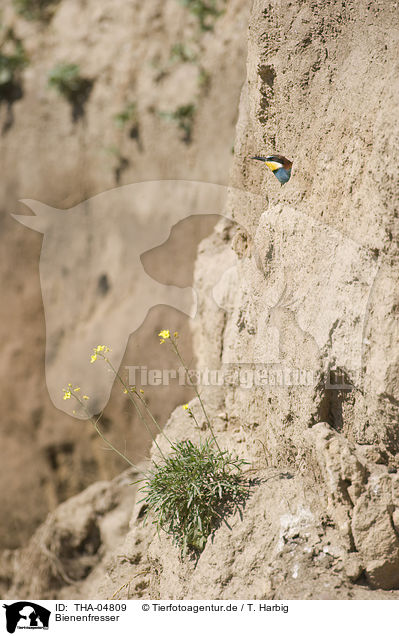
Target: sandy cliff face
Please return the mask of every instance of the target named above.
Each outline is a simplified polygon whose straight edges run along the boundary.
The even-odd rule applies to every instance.
[[[236,223],[219,223],[212,236],[200,245],[195,276],[201,292],[194,342],[200,368],[221,369],[242,378],[220,387],[203,389],[221,444],[251,461],[259,481],[242,515],[229,520],[230,529],[222,526],[207,544],[197,564],[181,558],[166,536],[142,527],[140,506],[135,510],[121,556],[110,559],[104,576],[59,593],[110,596],[118,590],[119,597],[211,598],[396,598],[399,585],[399,518],[398,257],[397,183],[399,99],[396,51],[399,36],[397,7],[385,2],[272,2],[256,0],[252,8],[248,45],[247,80],[242,92],[227,213]],[[295,161],[290,182],[282,188],[263,164],[250,160],[250,155],[280,152]],[[169,438],[187,437],[187,420],[176,410],[166,426]]]
[[[246,86],[242,93],[228,211],[241,227],[221,227],[202,244],[197,261],[197,277],[202,286],[201,316],[195,337],[200,366],[242,371],[263,371],[258,386],[231,385],[209,393],[215,412],[227,414],[217,421],[223,442],[256,463],[263,481],[249,502],[242,521],[237,519],[231,532],[222,528],[206,547],[195,569],[177,564],[166,550],[167,538],[150,548],[150,560],[159,576],[151,586],[152,594],[194,597],[305,597],[309,598],[368,597],[368,586],[390,589],[399,587],[397,518],[398,389],[398,227],[397,223],[398,95],[394,50],[398,40],[398,17],[394,7],[383,3],[286,3],[255,1],[250,22]],[[293,177],[283,188],[263,164],[249,160],[250,155],[277,151],[294,160]],[[172,418],[168,434],[179,433],[179,427]]]
[[[247,85],[243,90],[231,184],[240,191],[231,195],[230,207],[242,227],[229,242],[215,236],[198,258],[197,269],[202,279],[223,252],[236,251],[234,270],[217,285],[217,296],[225,305],[223,332],[208,310],[198,347],[202,364],[219,356],[222,364],[245,368],[267,368],[268,383],[248,389],[237,386],[224,392],[223,401],[229,420],[242,425],[242,453],[261,459],[262,448],[267,449],[267,462],[277,466],[289,465],[304,489],[295,507],[284,514],[298,515],[301,509],[316,515],[310,525],[331,523],[336,534],[332,546],[322,537],[320,548],[305,549],[290,541],[284,548],[297,563],[295,576],[286,562],[283,583],[275,572],[278,553],[269,548],[263,562],[270,570],[271,593],[301,595],[300,586],[308,579],[302,553],[317,570],[324,554],[332,556],[327,570],[340,578],[348,557],[351,569],[355,558],[370,584],[388,589],[399,585],[396,518],[398,431],[398,226],[397,215],[398,181],[395,169],[398,157],[398,87],[393,52],[398,40],[398,17],[395,8],[382,3],[291,3],[255,2],[250,26]],[[251,154],[279,151],[294,160],[293,179],[283,188],[261,165],[248,159]],[[310,596],[341,594],[330,589],[342,585],[341,580],[321,592],[308,588]],[[207,342],[212,331],[221,334],[211,353]],[[313,502],[305,484],[309,477],[319,498]],[[333,386],[338,376],[346,387]],[[307,533],[299,532],[300,544]],[[307,387],[306,372],[312,380]]]

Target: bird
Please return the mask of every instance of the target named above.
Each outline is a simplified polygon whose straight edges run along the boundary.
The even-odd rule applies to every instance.
[[[250,158],[265,162],[266,164],[271,170],[280,183],[283,185],[288,182],[291,176],[292,161],[281,155],[277,154],[276,155],[262,156],[254,156]]]

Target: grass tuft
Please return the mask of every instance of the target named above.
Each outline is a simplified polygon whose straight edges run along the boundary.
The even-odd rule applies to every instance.
[[[161,464],[155,463],[146,478],[146,482],[140,489],[145,495],[142,500],[155,517],[154,523],[158,530],[165,530],[185,554],[187,551],[198,552],[202,551],[208,538],[219,526],[225,517],[241,509],[248,495],[249,485],[243,474],[243,465],[248,463],[225,450],[222,451],[216,447],[212,439],[193,444],[189,439],[172,444],[172,451]]]

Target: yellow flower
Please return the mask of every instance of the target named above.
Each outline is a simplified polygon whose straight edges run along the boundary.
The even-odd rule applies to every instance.
[[[162,338],[160,341],[160,344],[164,344],[165,342],[164,338],[163,340]]]
[[[174,337],[177,338],[178,338],[179,335],[177,331],[174,332]]]
[[[158,336],[162,338],[163,339],[169,339],[170,337],[170,331],[168,330],[161,330],[163,331],[159,332]]]
[[[71,391],[67,390],[64,389],[64,394],[63,399],[66,400],[71,398]]]
[[[182,406],[183,410],[188,410],[189,409],[189,405],[187,404],[186,404]]]
[[[111,351],[110,347],[105,345],[98,345],[97,347],[93,349],[95,353],[98,353],[107,352]]]
[[[110,347],[105,345],[97,345],[97,347],[93,348],[94,355],[93,353],[91,356],[91,363],[93,363],[97,360],[98,356],[98,354],[102,355],[104,353],[111,351]]]
[[[144,394],[144,390],[140,389],[140,393],[143,394]]]
[[[80,391],[80,387],[76,387],[74,390],[75,392],[79,392]]]
[[[90,399],[89,396],[85,395],[82,396],[84,400],[89,400]]]
[[[126,390],[125,388],[123,391],[124,394],[127,394],[128,392],[127,388]]]

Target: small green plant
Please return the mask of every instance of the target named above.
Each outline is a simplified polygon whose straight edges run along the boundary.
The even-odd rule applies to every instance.
[[[196,111],[196,104],[190,103],[180,106],[173,111],[165,111],[158,113],[161,117],[176,124],[179,130],[183,131],[182,141],[188,144],[192,141],[192,131],[195,119]]]
[[[162,529],[172,536],[175,543],[185,552],[189,550],[202,551],[208,538],[220,524],[224,516],[239,510],[248,494],[248,484],[242,474],[242,468],[245,463],[227,451],[222,451],[215,447],[213,440],[208,439],[194,445],[189,439],[172,444],[172,452],[163,463],[154,463],[141,490],[145,495],[143,500],[155,517],[158,530]]]
[[[197,78],[199,88],[202,92],[207,93],[210,87],[211,81],[211,76],[209,72],[205,69],[203,67],[199,67],[198,74],[198,80]]]
[[[168,342],[185,370],[188,380],[196,395],[205,418],[210,437],[195,444],[187,439],[172,443],[159,426],[147,404],[143,391],[128,386],[109,359],[110,347],[103,345],[98,345],[91,356],[92,363],[100,359],[105,361],[121,385],[124,393],[133,405],[159,453],[159,459],[152,461],[152,466],[138,483],[144,482],[140,489],[144,496],[142,500],[147,507],[146,520],[149,514],[153,515],[158,532],[165,531],[181,549],[183,554],[189,552],[197,554],[203,550],[208,538],[225,519],[228,515],[241,510],[249,493],[250,484],[243,472],[243,466],[248,463],[220,447],[200,394],[196,386],[192,381],[177,344],[178,333],[171,334],[169,330],[162,330],[159,334],[161,344]],[[126,455],[114,447],[103,434],[98,423],[101,416],[96,419],[91,416],[87,408],[89,396],[80,394],[81,389],[70,384],[64,391],[64,400],[74,398],[85,412],[103,441],[132,467],[139,471]],[[147,417],[169,445],[171,450],[168,455],[163,452],[151,430]],[[199,429],[198,421],[193,411],[187,403],[183,408]]]
[[[81,76],[80,68],[77,64],[71,63],[59,63],[49,72],[48,79],[48,87],[54,89],[72,104],[72,113],[74,122],[83,116],[85,103],[89,96],[93,85],[93,81],[87,78]]]
[[[215,21],[223,14],[224,10],[220,8],[221,3],[216,0],[177,0],[181,5],[188,9],[188,11],[198,19],[200,29],[203,31],[208,31],[213,30]]]
[[[14,0],[13,4],[17,13],[28,20],[48,20],[52,15],[54,9],[54,5],[60,1],[58,0]]]
[[[56,90],[61,95],[72,101],[75,97],[75,96],[81,92],[86,81],[80,74],[80,69],[77,64],[69,63],[59,63],[49,72],[48,79],[48,86]]]
[[[197,56],[194,51],[189,48],[188,45],[182,42],[179,42],[174,44],[171,48],[169,60],[169,64],[182,63],[193,63],[197,61]]]
[[[123,110],[117,113],[114,117],[114,122],[117,127],[123,129],[127,124],[136,125],[138,120],[137,111],[137,104],[134,102],[129,102]]]
[[[0,47],[0,97],[4,99],[11,98],[15,91],[21,80],[21,72],[27,64],[28,60],[22,42],[14,34],[13,29],[8,29],[2,39]]]

